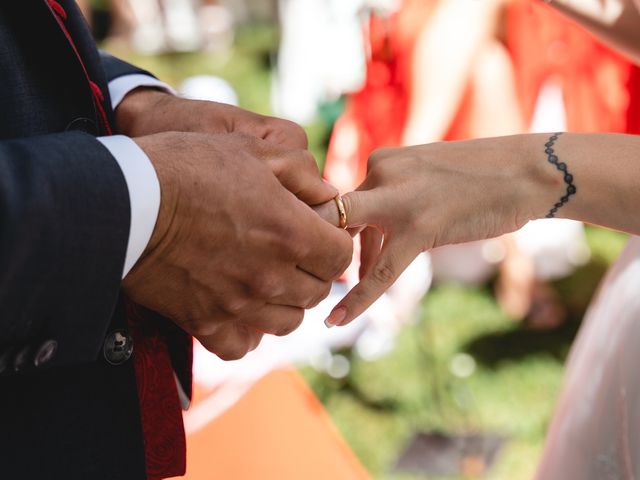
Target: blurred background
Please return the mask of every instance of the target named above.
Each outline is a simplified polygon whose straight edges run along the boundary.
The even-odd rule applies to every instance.
[[[533,476],[563,377],[563,365],[582,318],[602,276],[624,247],[626,235],[567,221],[543,219],[506,238],[439,249],[419,258],[388,294],[348,328],[327,330],[321,323],[329,309],[356,280],[356,266],[335,286],[331,298],[309,313],[302,328],[287,339],[270,339],[243,360],[225,364],[198,347],[195,356],[196,398],[185,418],[190,448],[188,478],[370,478],[392,480],[451,478],[527,479]],[[367,155],[377,147],[530,132],[561,131],[608,131],[637,133],[638,70],[542,3],[525,0],[87,0],[80,2],[102,48],[148,70],[187,97],[232,103],[259,113],[282,116],[305,125],[311,149],[326,177],[344,192],[354,189],[364,176]],[[261,470],[255,474],[248,465],[223,471],[222,449],[228,459],[244,458]],[[237,445],[234,435],[248,430],[251,440]],[[245,422],[268,416],[273,423]],[[287,469],[297,461],[301,470]]]

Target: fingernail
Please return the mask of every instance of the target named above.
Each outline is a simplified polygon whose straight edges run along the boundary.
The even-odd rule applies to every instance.
[[[330,314],[324,322],[328,329],[334,326],[339,325],[345,320],[347,311],[345,307],[338,307],[330,313]]]

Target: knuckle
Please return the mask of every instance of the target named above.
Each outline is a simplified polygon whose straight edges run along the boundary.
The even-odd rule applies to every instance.
[[[250,286],[251,293],[254,298],[265,299],[270,299],[278,296],[280,283],[279,280],[275,274],[271,272],[264,272],[255,276]]]
[[[279,336],[284,336],[288,335],[293,332],[299,327],[302,322],[304,318],[304,309],[298,309],[287,321],[284,325],[280,326],[274,333],[274,335]]]
[[[384,175],[384,169],[380,163],[373,165],[370,164],[367,171],[367,175],[365,181],[371,186],[377,186],[383,183],[385,178]]]
[[[368,167],[370,170],[374,167],[379,165],[389,154],[390,148],[378,148],[371,153],[368,159]]]
[[[388,162],[380,161],[374,165],[370,168],[368,173],[379,181],[383,181],[392,173],[394,166]]]
[[[215,334],[217,330],[216,326],[211,323],[199,323],[193,326],[192,327],[190,333],[197,337],[207,337]]]
[[[249,352],[253,351],[258,347],[261,342],[264,335],[260,332],[256,331],[249,346],[248,351]]]
[[[225,361],[232,361],[241,359],[248,353],[248,349],[243,347],[242,348],[235,347],[217,351],[213,351],[218,357]]]
[[[318,165],[315,158],[311,152],[307,150],[302,150],[302,154],[301,157],[305,167],[310,170],[319,174]]]
[[[285,133],[292,140],[296,143],[306,148],[308,140],[307,135],[303,127],[296,123],[290,120],[280,119],[282,127],[281,128]]]
[[[333,258],[334,260],[332,267],[331,276],[332,279],[339,278],[349,266],[351,264],[353,252],[353,244],[349,237],[345,237],[344,243],[337,248]]]
[[[329,295],[331,288],[331,283],[327,283],[319,292],[315,293],[305,304],[304,307],[306,309],[310,309],[315,307]]]
[[[281,144],[285,144],[291,146],[295,146],[299,148],[306,148],[308,144],[307,134],[302,126],[292,121],[274,117],[264,116],[261,120],[261,124],[263,129],[271,134],[276,143]]]
[[[232,298],[226,298],[222,306],[222,310],[229,315],[233,317],[241,316],[242,314],[250,308],[250,302],[248,298],[244,297],[236,297]]]
[[[294,259],[303,259],[308,258],[311,252],[311,247],[308,242],[304,241],[301,234],[295,231],[291,231],[289,236],[285,239],[286,243],[286,248],[288,252],[290,252]]]
[[[216,314],[199,315],[195,318],[191,318],[188,323],[189,327],[188,330],[191,335],[198,337],[208,337],[217,333],[227,317],[220,313]]]
[[[353,241],[347,233],[342,232],[339,239],[332,239],[332,253],[331,258],[326,260],[325,269],[325,274],[328,278],[322,278],[325,280],[333,280],[341,276],[349,266],[351,264],[353,257]]]
[[[252,333],[253,331],[245,326],[237,323],[230,326],[224,338],[220,338],[217,347],[212,350],[215,354],[225,361],[238,360],[244,357],[252,348],[254,339]]]
[[[394,281],[395,277],[395,267],[388,261],[384,261],[374,266],[371,274],[374,281],[380,284],[385,285],[389,285]]]

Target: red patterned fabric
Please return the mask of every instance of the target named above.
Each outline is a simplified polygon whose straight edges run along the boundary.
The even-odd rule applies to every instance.
[[[127,317],[130,330],[134,340],[134,352],[133,357],[137,383],[144,440],[144,446],[146,461],[147,479],[152,480],[184,475],[186,468],[186,443],[180,403],[168,347],[155,322],[144,315],[144,309],[130,302],[127,306]]]

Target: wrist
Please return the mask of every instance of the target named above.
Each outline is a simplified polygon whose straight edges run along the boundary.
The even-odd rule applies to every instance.
[[[172,217],[176,207],[180,189],[179,178],[175,171],[176,167],[171,157],[169,147],[179,144],[183,141],[179,133],[165,133],[138,137],[132,139],[148,157],[156,173],[160,189],[160,204],[156,222],[151,237],[143,254],[145,256],[157,249],[166,235],[172,221]]]
[[[155,133],[154,129],[149,126],[150,122],[158,117],[152,112],[163,104],[170,102],[176,98],[175,96],[162,90],[151,87],[140,87],[133,90],[126,95],[115,110],[116,123],[118,127],[119,132],[131,137],[139,137]]]
[[[520,181],[517,190],[517,209],[525,221],[545,218],[565,193],[565,184],[562,175],[553,164],[549,163],[548,156],[545,152],[546,146],[552,133],[521,135],[511,138],[517,138],[515,163],[519,165],[518,177]],[[562,160],[561,138],[553,147],[557,156]],[[564,212],[560,209],[555,215],[562,218]]]

